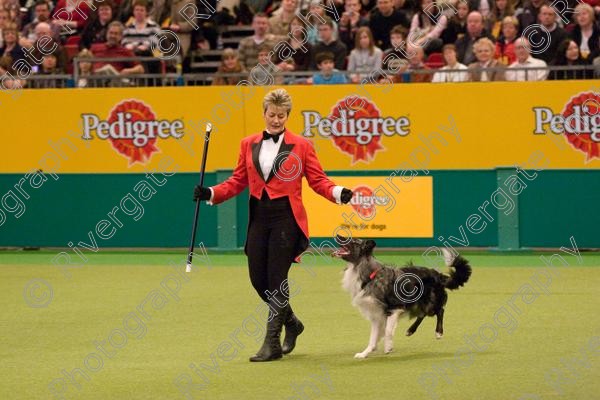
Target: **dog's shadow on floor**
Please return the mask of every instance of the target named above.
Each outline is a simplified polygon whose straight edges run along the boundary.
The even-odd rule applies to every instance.
[[[456,352],[448,351],[425,351],[416,353],[402,354],[401,350],[396,350],[389,354],[384,354],[380,351],[375,352],[364,359],[355,359],[354,354],[342,353],[333,353],[316,357],[306,354],[296,354],[294,358],[305,359],[311,358],[314,359],[321,359],[325,362],[334,359],[339,363],[346,365],[364,365],[364,363],[374,363],[379,364],[416,361],[421,360],[448,360],[456,358]],[[499,353],[495,351],[485,351],[481,352],[474,352],[475,357],[496,355]]]

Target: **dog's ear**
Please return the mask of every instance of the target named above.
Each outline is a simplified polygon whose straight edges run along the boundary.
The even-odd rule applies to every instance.
[[[337,233],[335,240],[339,245],[345,245],[349,243],[350,239],[350,238],[345,237],[338,234]]]
[[[376,246],[376,242],[372,240],[367,240],[365,244],[365,249],[368,253],[372,252],[372,251]]]

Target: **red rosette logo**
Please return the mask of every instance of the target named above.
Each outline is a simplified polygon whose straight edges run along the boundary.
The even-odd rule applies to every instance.
[[[568,143],[576,149],[586,154],[587,160],[600,157],[600,138],[597,133],[600,133],[600,95],[592,92],[588,92],[572,97],[563,110],[565,137]]]
[[[396,118],[388,116],[381,116],[380,110],[371,102],[365,98],[357,96],[348,96],[337,103],[332,109],[329,116],[324,116],[314,110],[303,110],[302,114],[304,122],[303,136],[311,138],[317,135],[326,138],[331,138],[334,146],[338,149],[352,157],[351,165],[359,161],[368,163],[373,160],[377,151],[385,150],[381,143],[382,136],[392,137],[397,136],[403,137],[410,134],[410,121],[408,117],[404,116]]]
[[[129,160],[129,166],[137,162],[141,164],[148,163],[153,153],[160,151],[156,144],[157,139],[167,139],[171,138],[180,139],[184,134],[184,122],[180,119],[169,120],[165,119],[157,119],[151,108],[143,102],[131,99],[127,99],[117,104],[110,112],[107,119],[103,120],[95,113],[81,114],[83,131],[82,139],[91,141],[95,137],[101,140],[109,140],[113,148],[121,155]]]
[[[372,218],[376,213],[376,206],[386,206],[391,200],[386,196],[377,196],[370,187],[362,185],[364,186],[358,186],[352,189],[354,195],[350,203],[352,207],[363,219],[368,220]]]
[[[369,204],[369,202],[363,199],[373,198],[373,192],[371,188],[366,186],[358,186],[353,189],[354,195],[352,200],[351,205],[354,210],[358,214],[364,219],[368,219],[374,215],[376,211],[374,204]]]
[[[382,128],[376,124],[377,128],[373,129],[370,123],[365,124],[363,121],[374,121],[380,119],[380,112],[375,105],[364,98],[359,98],[361,101],[356,101],[349,105],[347,99],[342,100],[335,105],[327,118],[331,121],[333,134],[332,138],[335,146],[343,152],[352,156],[352,164],[361,161],[369,163],[373,158],[376,152],[385,149],[381,144],[381,133]],[[366,143],[360,143],[365,141],[364,139],[360,140],[359,137],[363,138],[368,136],[370,140]]]
[[[160,151],[155,145],[156,137],[149,138],[144,146],[137,145],[137,139],[126,139],[109,137],[109,139],[113,148],[119,153],[129,159],[129,166],[137,162],[144,164],[148,162],[154,152]],[[131,122],[131,126],[134,126],[137,121],[154,121],[156,118],[152,110],[144,103],[134,100],[126,100],[116,105],[111,111],[107,119],[108,124],[116,124],[124,114],[126,120]],[[147,129],[137,135],[150,136]]]

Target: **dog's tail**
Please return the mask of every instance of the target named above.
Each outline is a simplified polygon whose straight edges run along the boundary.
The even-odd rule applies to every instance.
[[[471,268],[467,260],[460,255],[456,255],[452,253],[447,249],[443,247],[442,252],[443,252],[446,265],[452,269],[450,275],[445,283],[445,287],[452,290],[457,289],[465,284],[468,280],[471,274]]]

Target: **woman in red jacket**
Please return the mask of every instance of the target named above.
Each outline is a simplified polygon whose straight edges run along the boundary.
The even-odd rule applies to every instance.
[[[237,166],[231,177],[222,183],[209,188],[196,186],[194,190],[194,200],[210,200],[209,204],[218,204],[235,196],[248,187],[250,192],[249,223],[245,251],[248,258],[250,280],[258,295],[270,306],[265,341],[257,354],[251,357],[249,361],[269,361],[278,359],[294,350],[297,336],[304,330],[303,324],[294,314],[289,304],[288,272],[293,261],[308,247],[309,241],[307,217],[302,201],[302,177],[306,178],[311,188],[320,195],[333,202],[347,204],[351,199],[353,194],[351,190],[335,185],[324,173],[311,142],[293,133],[285,128],[292,106],[290,95],[283,89],[277,89],[268,93],[263,100],[263,109],[266,131],[243,138]],[[280,334],[284,324],[286,333],[283,346],[280,341]]]

